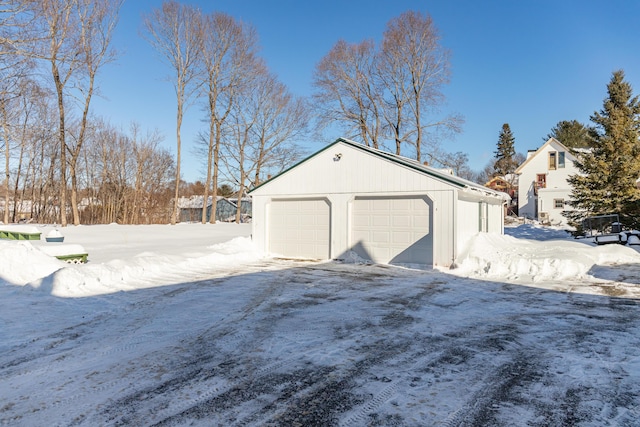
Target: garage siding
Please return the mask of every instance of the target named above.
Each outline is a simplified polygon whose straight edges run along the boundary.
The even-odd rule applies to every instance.
[[[377,262],[406,263],[429,263],[435,266],[451,266],[459,252],[473,234],[477,233],[479,217],[478,202],[488,202],[487,232],[500,232],[502,218],[495,214],[501,205],[501,197],[473,184],[409,160],[340,139],[271,180],[251,191],[253,199],[253,242],[262,250],[287,256],[326,259],[341,259],[352,251],[359,249]],[[429,201],[429,215],[408,215],[407,210],[420,211],[424,206],[401,206],[407,199]],[[375,204],[371,202],[394,198],[394,202]],[[389,243],[389,248],[376,247],[377,243]],[[419,224],[428,217],[428,229]],[[302,216],[296,220],[296,212]],[[387,214],[376,214],[378,210]],[[415,227],[418,231],[407,231]]]
[[[273,200],[269,207],[269,252],[289,257],[319,259],[330,259],[330,234],[331,212],[330,205],[327,199],[305,199]]]

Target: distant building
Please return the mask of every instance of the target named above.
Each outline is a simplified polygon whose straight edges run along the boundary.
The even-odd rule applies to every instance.
[[[505,176],[497,176],[492,178],[487,182],[486,182],[484,186],[493,190],[505,193],[511,197],[511,201],[506,206],[507,211],[506,214],[518,214],[518,176],[515,174],[509,174]]]
[[[199,222],[202,220],[203,200],[203,196],[192,196],[190,197],[182,197],[178,199],[179,219],[180,222]],[[230,222],[234,221],[237,207],[233,202],[223,197],[218,196],[217,199],[215,221]],[[212,196],[208,196],[206,208],[206,221],[211,222]]]
[[[517,168],[515,173],[519,176],[518,197],[518,212],[519,216],[537,220],[543,223],[554,224],[566,224],[566,218],[562,215],[563,211],[573,209],[566,204],[570,197],[571,189],[568,178],[573,175],[580,173],[574,164],[576,158],[567,147],[554,138],[550,138],[547,142],[535,151],[530,151],[525,162]]]

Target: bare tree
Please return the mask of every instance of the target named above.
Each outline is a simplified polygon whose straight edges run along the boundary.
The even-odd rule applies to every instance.
[[[72,139],[74,143],[67,148],[70,154],[69,163],[69,169],[71,181],[71,205],[74,225],[80,225],[80,218],[78,208],[77,162],[86,138],[87,127],[91,101],[96,88],[96,75],[101,67],[115,58],[115,52],[110,47],[111,37],[117,21],[120,8],[124,0],[75,0],[75,11],[79,25],[78,48],[82,58],[76,86],[80,94],[80,99],[82,103],[81,116],[77,138]]]
[[[379,50],[371,40],[351,45],[340,39],[316,67],[314,77],[314,98],[321,113],[321,125],[337,123],[350,134],[356,135],[367,145],[377,147],[387,141],[392,140],[396,154],[400,154],[408,143],[415,148],[415,158],[421,161],[424,156],[423,151],[426,146],[435,149],[439,140],[460,130],[463,119],[456,115],[441,117],[438,108],[445,102],[441,87],[449,82],[449,52],[440,45],[440,37],[430,17],[416,12],[407,12],[389,21]]]
[[[251,168],[248,161],[248,153],[252,143],[254,134],[254,129],[259,121],[260,103],[259,88],[263,78],[269,73],[263,60],[256,59],[251,68],[245,75],[237,95],[238,102],[234,103],[229,119],[226,124],[225,152],[221,159],[224,163],[230,179],[234,181],[237,186],[237,205],[236,222],[241,222],[242,199],[247,185],[247,180],[251,173]]]
[[[158,163],[156,158],[161,151],[159,145],[163,138],[159,131],[153,131],[142,134],[138,124],[132,124],[131,129],[131,140],[133,152],[135,157],[135,171],[134,190],[132,207],[133,211],[132,218],[132,224],[140,224],[144,215],[145,209],[149,201],[148,197],[149,193],[153,192],[153,186],[161,187],[164,180],[157,178],[163,175],[158,173],[154,166]]]
[[[25,78],[33,65],[21,51],[21,46],[28,37],[26,31],[30,21],[24,17],[25,8],[23,2],[1,0],[0,5],[0,128],[2,134],[1,139],[5,157],[4,204],[4,223],[9,222],[10,190],[11,171],[10,164],[12,149],[12,144],[16,142],[17,136],[13,133],[18,131],[17,121],[19,121],[21,116],[19,110],[25,95],[23,91]],[[14,216],[15,214],[15,199],[14,201]]]
[[[72,1],[36,0],[29,3],[32,13],[37,19],[33,29],[37,43],[33,46],[28,54],[48,62],[55,89],[57,99],[58,121],[58,137],[60,152],[59,220],[62,226],[67,226],[67,211],[66,207],[67,195],[67,149],[66,140],[67,136],[65,91],[70,80],[80,65],[81,61],[76,30],[79,26],[74,14]]]
[[[406,103],[410,113],[405,116],[409,128],[408,132],[402,134],[399,129],[394,131],[395,140],[403,139],[413,144],[416,150],[415,157],[418,161],[422,161],[422,149],[429,141],[426,134],[431,130],[435,132],[449,131],[458,132],[462,121],[461,117],[453,116],[442,118],[433,118],[438,106],[442,104],[444,97],[441,91],[442,86],[448,83],[450,74],[449,59],[449,51],[441,46],[439,34],[430,16],[409,10],[389,22],[383,37],[380,68],[387,91],[392,97],[392,102],[387,103],[397,111],[396,120],[405,113],[397,110],[398,102]]]
[[[10,185],[11,171],[10,166],[12,145],[15,140],[12,130],[13,125],[16,120],[16,113],[13,108],[17,95],[12,93],[13,89],[12,86],[17,82],[13,79],[8,79],[0,81],[0,119],[2,135],[1,141],[5,156],[5,163],[4,172],[5,176],[4,185],[4,223],[9,222],[10,202]]]
[[[178,207],[177,206],[180,190],[181,138],[181,128],[185,109],[189,100],[197,89],[195,85],[198,69],[197,58],[201,51],[202,41],[202,22],[199,10],[190,6],[184,5],[174,1],[165,1],[159,9],[154,9],[151,13],[144,17],[143,25],[146,32],[146,38],[153,47],[173,69],[175,73],[172,80],[176,94],[177,107],[176,120],[176,144],[177,148],[176,161],[176,174],[173,206],[170,223],[175,226]]]
[[[163,137],[158,131],[143,132],[139,125],[132,124],[128,134],[104,121],[97,119],[88,127],[87,144],[83,152],[86,157],[84,162],[93,166],[87,169],[88,174],[86,200],[81,213],[83,221],[94,223],[106,223],[113,222],[137,224],[146,223],[167,223],[170,218],[170,210],[166,208],[170,200],[170,187],[174,170],[172,157],[167,151],[159,148]]]
[[[230,178],[237,184],[238,192],[236,222],[242,222],[242,199],[247,187],[259,184],[262,169],[275,168],[280,171],[297,161],[299,152],[293,142],[296,137],[304,133],[308,117],[307,108],[304,102],[292,96],[280,82],[268,70],[262,61],[257,61],[252,72],[246,75],[243,81],[242,91],[232,112],[223,160]]]
[[[209,190],[213,188],[211,214],[210,222],[215,223],[215,214],[217,206],[217,189],[218,183],[220,150],[224,125],[231,112],[244,77],[255,60],[254,53],[257,47],[257,38],[254,28],[236,21],[231,16],[221,13],[215,13],[204,17],[203,28],[203,42],[201,58],[202,74],[202,85],[203,93],[206,98],[206,107],[208,115],[209,127],[206,137],[207,145],[207,170],[203,198],[202,223],[206,223],[206,209],[209,196]]]
[[[320,121],[322,126],[338,123],[349,137],[358,137],[368,146],[378,147],[382,125],[380,107],[380,96],[379,89],[374,81],[375,53],[375,46],[373,41],[366,41],[356,44],[350,44],[343,40],[339,40],[325,57],[321,59],[315,70],[313,84],[317,91],[313,97],[320,112]]]
[[[21,5],[17,14],[12,15],[12,37],[4,46],[3,52],[8,52],[18,57],[34,60],[48,65],[57,99],[58,122],[57,126],[60,155],[59,213],[61,225],[67,226],[67,166],[71,177],[71,205],[75,224],[80,224],[77,208],[77,186],[76,165],[83,144],[90,104],[95,88],[95,79],[97,72],[102,65],[112,59],[109,47],[112,32],[122,0],[27,0],[19,2],[8,2]],[[79,131],[73,136],[68,131],[69,116],[74,110],[71,101],[79,100],[82,106]]]
[[[253,91],[257,102],[256,107],[257,120],[253,132],[255,141],[252,145],[253,150],[249,157],[253,160],[254,178],[251,186],[258,186],[261,181],[261,171],[276,166],[280,172],[294,161],[297,161],[295,146],[292,145],[292,141],[306,133],[309,111],[306,104],[302,99],[298,99],[288,92],[286,86],[278,81],[274,75],[268,74],[260,78],[257,85]],[[282,153],[288,153],[288,157],[282,158]]]
[[[13,123],[6,127],[5,135],[10,136],[6,141],[15,143],[17,150],[13,172],[13,187],[11,196],[13,200],[13,212],[9,220],[13,222],[17,221],[17,214],[24,198],[24,190],[21,186],[29,183],[29,166],[34,155],[34,132],[38,124],[40,100],[48,96],[43,92],[36,82],[30,79],[24,78],[19,82],[19,95],[8,103],[13,117]],[[7,143],[6,148],[6,167],[8,172],[10,164],[9,147]],[[7,103],[2,101],[0,110],[6,118]],[[43,139],[40,143],[45,143],[47,139]],[[7,222],[7,216],[5,211],[5,222]],[[7,129],[12,129],[11,133]],[[7,182],[9,177],[7,173]]]

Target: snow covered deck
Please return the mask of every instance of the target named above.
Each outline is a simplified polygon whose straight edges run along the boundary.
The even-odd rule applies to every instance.
[[[9,225],[0,225],[0,239],[19,240],[40,240],[41,236],[41,232],[35,227],[31,226]]]
[[[39,246],[39,249],[45,253],[58,259],[70,263],[86,263],[87,261],[88,254],[83,246],[76,244],[61,244],[55,245]]]

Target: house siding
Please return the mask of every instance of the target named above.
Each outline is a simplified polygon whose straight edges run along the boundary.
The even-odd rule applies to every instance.
[[[568,177],[579,173],[574,164],[575,158],[569,149],[553,138],[548,141],[534,153],[520,166],[516,172],[519,176],[518,199],[518,214],[522,217],[540,220],[540,212],[547,212],[550,222],[554,224],[563,224],[567,222],[561,211],[570,208],[560,209],[553,208],[553,199],[558,198],[566,201],[570,199],[571,188],[568,182]],[[549,169],[549,155],[552,151],[558,153],[565,152],[565,168]],[[546,187],[539,190],[536,196],[536,182],[538,174],[545,174]]]

